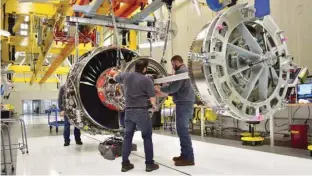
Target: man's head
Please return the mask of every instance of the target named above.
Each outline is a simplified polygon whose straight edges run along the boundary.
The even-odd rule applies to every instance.
[[[182,65],[184,65],[182,57],[178,55],[176,55],[172,57],[171,62],[172,66],[175,71],[179,69]]]
[[[144,74],[147,70],[148,64],[148,60],[140,59],[136,61],[135,64],[135,72],[141,73]]]

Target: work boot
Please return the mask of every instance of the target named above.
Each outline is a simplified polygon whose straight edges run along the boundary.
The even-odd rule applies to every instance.
[[[134,165],[130,163],[128,164],[122,164],[122,167],[121,172],[126,172],[134,168]]]
[[[173,157],[173,161],[177,161],[183,159],[183,157],[181,156],[177,157]]]
[[[175,161],[175,166],[191,166],[195,165],[194,161],[190,161],[182,158],[182,159]]]
[[[76,144],[78,145],[82,145],[83,144],[81,140],[76,140]]]
[[[159,169],[159,165],[157,164],[146,164],[146,172],[151,172],[151,171]]]
[[[70,145],[70,141],[65,141],[64,146],[69,146]]]

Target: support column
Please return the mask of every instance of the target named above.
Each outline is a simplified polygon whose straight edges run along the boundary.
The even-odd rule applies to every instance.
[[[274,152],[274,117],[273,114],[270,118],[270,124],[269,122],[270,126],[270,143],[271,151]]]
[[[200,116],[201,120],[200,118],[201,126],[201,135],[203,138],[204,134],[205,123],[204,120],[204,108],[205,107],[201,106],[201,118]]]

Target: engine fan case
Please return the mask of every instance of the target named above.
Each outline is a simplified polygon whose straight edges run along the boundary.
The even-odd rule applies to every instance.
[[[111,46],[109,47],[100,47],[86,53],[78,59],[78,60],[73,66],[69,74],[65,85],[66,87],[66,92],[65,113],[71,124],[83,131],[93,135],[110,133],[119,131],[119,124],[118,111],[112,109],[105,105],[101,100],[98,93],[97,83],[99,79],[107,69],[116,67],[118,58],[117,51],[117,47]],[[134,65],[134,61],[138,59],[147,59],[149,62],[148,70],[152,73],[156,74],[159,76],[166,76],[167,73],[161,64],[148,57],[140,57],[138,53],[125,48],[121,48],[121,52],[125,62],[120,69],[121,72],[129,71],[133,71]],[[165,98],[162,98],[158,101],[163,102]]]

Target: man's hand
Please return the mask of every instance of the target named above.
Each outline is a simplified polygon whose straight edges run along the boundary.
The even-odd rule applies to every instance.
[[[154,104],[152,104],[152,108],[153,112],[155,112],[157,108],[158,107]]]
[[[156,92],[160,92],[160,85],[155,85],[154,88]]]
[[[61,111],[60,114],[60,116],[64,116],[64,111]]]
[[[167,97],[168,95],[168,94],[160,91],[158,92],[156,92],[156,97]]]

